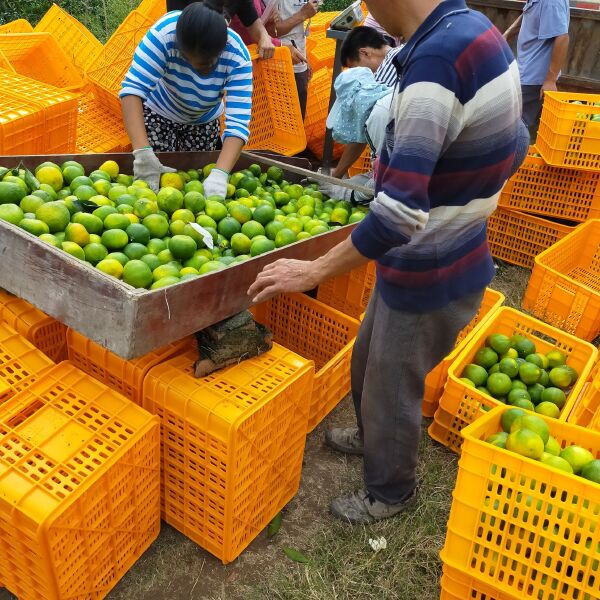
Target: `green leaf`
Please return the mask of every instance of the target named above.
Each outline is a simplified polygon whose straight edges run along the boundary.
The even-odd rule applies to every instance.
[[[82,212],[91,213],[99,207],[96,203],[88,201],[77,200],[73,200],[72,203],[77,209],[78,211]]]
[[[296,550],[291,548],[285,547],[283,550],[286,556],[292,560],[296,562],[305,564],[309,563],[309,559],[303,554]]]
[[[268,527],[267,534],[269,538],[274,537],[279,531],[281,527],[282,523],[282,514],[280,511],[269,524]]]

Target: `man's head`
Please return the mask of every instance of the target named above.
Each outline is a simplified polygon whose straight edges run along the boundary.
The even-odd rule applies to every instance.
[[[377,71],[390,47],[383,36],[376,30],[370,27],[361,26],[352,29],[344,41],[341,50],[341,61],[343,66],[348,68],[357,67],[365,67],[370,68],[373,72]]]
[[[177,22],[176,29],[176,37],[179,48],[184,57],[194,69],[205,75],[213,69],[226,45],[228,35],[227,24],[222,14],[213,8],[198,2],[194,2],[186,7],[182,12]]]

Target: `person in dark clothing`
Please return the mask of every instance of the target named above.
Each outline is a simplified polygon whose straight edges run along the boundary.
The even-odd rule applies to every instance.
[[[205,4],[215,7],[219,11],[224,13],[229,20],[237,15],[243,24],[248,30],[253,39],[257,44],[260,58],[272,58],[275,48],[270,37],[256,11],[253,0],[205,0]],[[166,0],[167,11],[182,10],[187,6],[193,2],[189,0]]]

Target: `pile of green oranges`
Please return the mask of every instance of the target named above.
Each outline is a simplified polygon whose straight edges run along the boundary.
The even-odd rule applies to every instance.
[[[270,167],[264,173],[258,164],[231,174],[226,197],[205,197],[202,183],[215,165],[162,175],[158,193],[153,192],[144,181],[122,173],[117,162],[107,161],[89,174],[77,161],[66,161],[60,165],[50,162],[41,163],[33,173],[23,168],[11,169],[0,167],[0,219],[11,223],[97,269],[136,288],[157,289],[223,269],[251,258],[361,220],[368,209],[324,197],[315,183],[304,186],[286,181],[280,167]]]

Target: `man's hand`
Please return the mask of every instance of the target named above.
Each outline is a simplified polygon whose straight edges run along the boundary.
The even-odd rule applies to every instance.
[[[540,94],[540,99],[544,99],[544,93],[547,91],[553,91],[553,92],[557,91],[557,84],[555,79],[550,79],[545,81],[541,87]]]
[[[295,47],[293,46],[287,46],[290,50],[292,62],[294,65],[304,63],[308,62],[307,61],[303,54]]]
[[[301,292],[312,289],[319,284],[319,280],[314,271],[314,262],[291,259],[280,259],[266,266],[248,290],[248,296],[256,303],[262,302],[281,293],[290,292]]]
[[[318,0],[308,0],[304,5],[300,11],[305,21],[311,18],[318,12],[319,6]]]

